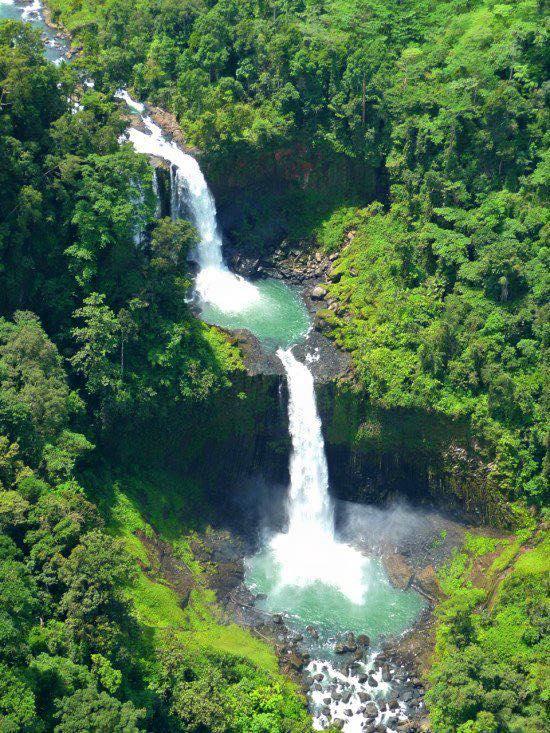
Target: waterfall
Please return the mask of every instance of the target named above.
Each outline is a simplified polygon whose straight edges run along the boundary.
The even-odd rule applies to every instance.
[[[365,569],[369,561],[352,547],[337,541],[335,536],[333,507],[329,494],[328,471],[320,418],[317,411],[313,376],[307,365],[297,361],[292,350],[278,350],[277,354],[285,369],[289,391],[289,429],[292,441],[292,452],[290,464],[289,523],[287,532],[276,535],[271,541],[270,545],[279,568],[279,586],[304,586],[313,584],[317,581],[337,588],[354,603],[362,604],[366,592]]]
[[[179,217],[183,209],[188,208],[199,236],[196,258],[199,268],[195,283],[195,287],[201,301],[209,303],[225,313],[238,313],[256,305],[262,297],[256,286],[230,271],[223,262],[221,236],[218,230],[215,203],[199,165],[195,158],[182,150],[173,142],[166,140],[160,127],[149,117],[144,114],[145,106],[133,100],[125,90],[120,90],[116,96],[124,100],[133,111],[140,114],[145,131],[130,127],[126,135],[138,152],[156,156],[171,164],[172,200],[172,213],[175,218]]]
[[[289,525],[289,534],[301,535],[305,532],[320,539],[333,534],[333,512],[328,490],[328,471],[321,428],[321,421],[317,413],[313,376],[307,366],[297,361],[290,350],[279,350],[277,354],[283,364],[287,377],[289,392],[289,430],[292,440],[293,451],[290,466]]]

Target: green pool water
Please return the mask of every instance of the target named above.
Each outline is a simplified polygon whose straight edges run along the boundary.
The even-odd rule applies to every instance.
[[[265,279],[254,282],[260,293],[260,300],[237,313],[225,312],[208,303],[202,304],[201,315],[206,322],[230,329],[247,328],[269,349],[286,348],[304,337],[310,327],[310,318],[305,305],[297,290],[277,280]]]
[[[412,590],[403,591],[395,588],[391,585],[379,560],[373,557],[366,561],[363,571],[363,583],[365,590],[362,603],[354,603],[336,588],[318,581],[310,585],[300,586],[284,585],[280,583],[281,571],[269,545],[259,553],[246,561],[246,583],[254,592],[266,594],[267,598],[256,603],[257,607],[269,612],[286,614],[285,622],[292,628],[303,633],[308,625],[314,626],[319,632],[319,639],[308,646],[321,658],[329,659],[333,657],[334,638],[348,631],[367,634],[374,645],[383,636],[398,635],[412,626],[425,604],[424,599]]]

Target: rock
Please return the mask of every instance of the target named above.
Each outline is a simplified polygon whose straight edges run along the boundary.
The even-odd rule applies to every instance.
[[[325,296],[327,294],[327,290],[321,286],[317,285],[319,286],[314,287],[312,291],[311,292],[311,298],[315,300],[322,300]]]
[[[433,566],[429,565],[418,573],[415,578],[415,583],[427,596],[435,601],[441,600],[446,596],[442,589]]]
[[[318,639],[319,638],[319,634],[315,627],[314,627],[310,625],[306,627],[306,630],[310,636],[314,639]]]
[[[369,676],[368,681],[368,685],[371,687],[378,687],[378,682],[373,676]]]
[[[359,646],[364,647],[368,647],[370,644],[370,640],[368,636],[364,634],[361,634],[357,636],[356,641]]]
[[[354,660],[358,661],[362,660],[363,656],[363,651],[361,650],[356,650],[354,654]]]
[[[385,682],[390,682],[392,678],[391,673],[391,672],[388,665],[386,664],[385,664],[382,669],[382,680]]]
[[[339,642],[335,644],[334,648],[334,652],[337,654],[342,655],[340,654],[345,654],[347,650],[345,644],[341,642]]]
[[[323,701],[324,705],[329,706],[332,702],[332,698],[330,697],[326,697],[322,699],[324,700]]]
[[[366,674],[360,674],[358,677],[358,682],[361,684],[363,684],[367,682],[368,680],[368,675]]]
[[[329,255],[329,261],[333,262],[338,258],[339,254],[337,253],[333,253]]]
[[[333,727],[338,728],[336,729],[342,730],[344,726],[345,722],[341,719],[334,719],[332,723]]]
[[[331,714],[330,708],[328,707],[323,707],[321,712],[324,715],[328,718],[330,718]]]
[[[302,670],[304,666],[305,662],[302,654],[292,651],[289,656],[289,662],[292,667],[297,670]]]
[[[384,556],[383,559],[384,565],[390,580],[395,587],[402,589],[408,588],[413,578],[413,571],[403,555],[396,553]]]
[[[283,624],[283,618],[281,614],[273,614],[272,619],[273,623],[276,624]]]
[[[360,701],[363,703],[368,701],[371,700],[371,695],[368,693],[363,691],[359,691],[358,696]]]
[[[380,724],[376,725],[375,730],[376,731],[379,733],[386,733],[387,729],[386,725],[383,723],[378,723]]]
[[[386,721],[388,725],[389,726],[393,728],[397,725],[399,721],[398,717],[394,716],[389,716]]]
[[[313,678],[315,681],[320,682],[324,679],[325,675],[322,673],[318,673],[314,675]]]
[[[315,254],[315,258],[316,262],[320,263],[323,259],[323,256],[321,252],[317,251]]]
[[[365,707],[364,710],[364,715],[367,717],[376,717],[378,714],[378,709],[377,705],[373,702],[368,702]]]
[[[395,710],[399,708],[399,704],[397,700],[398,699],[390,699],[387,703],[388,708],[391,710]]]
[[[334,283],[339,283],[342,278],[342,272],[336,271],[336,272],[331,269],[328,274],[329,279]]]
[[[334,702],[339,702],[341,699],[341,694],[339,693],[335,690],[333,690],[331,694],[331,697]]]
[[[352,693],[348,691],[347,691],[342,695],[341,700],[344,704],[350,703],[349,702],[351,698],[352,694]]]

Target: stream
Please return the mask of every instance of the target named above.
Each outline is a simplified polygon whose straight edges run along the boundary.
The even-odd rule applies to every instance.
[[[306,351],[305,363],[298,360],[293,353],[293,345],[304,342],[311,327],[309,313],[298,291],[279,281],[267,279],[251,282],[230,271],[223,259],[222,239],[217,222],[215,202],[197,160],[165,137],[160,127],[148,116],[144,105],[133,100],[123,89],[116,94],[140,119],[140,129],[130,126],[125,136],[138,152],[162,158],[170,165],[172,216],[189,218],[197,229],[200,241],[192,256],[197,266],[193,297],[203,320],[229,329],[246,328],[256,335],[264,348],[276,353],[284,368],[289,390],[288,417],[292,446],[287,527],[265,539],[259,553],[246,559],[246,584],[257,596],[256,605],[281,625],[281,639],[292,639],[287,653],[296,655],[298,642],[305,648],[295,669],[305,677],[309,705],[317,730],[332,725],[349,733],[395,730],[399,722],[407,719],[408,707],[405,696],[398,699],[395,686],[407,681],[379,655],[382,635],[399,635],[412,626],[425,604],[414,590],[400,591],[391,585],[379,560],[340,540],[336,533],[321,423],[316,404],[315,386]],[[0,18],[21,18],[39,27],[45,40],[47,57],[59,63],[67,48],[43,21],[38,0],[31,5],[18,5],[9,0],[0,0]]]

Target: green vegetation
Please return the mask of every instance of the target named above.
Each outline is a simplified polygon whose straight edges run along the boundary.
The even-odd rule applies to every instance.
[[[491,505],[522,498],[541,504],[549,481],[541,470],[547,446],[547,373],[543,354],[548,342],[548,195],[545,27],[541,1],[451,0],[435,3],[418,0],[303,1],[254,3],[219,0],[212,3],[49,0],[53,12],[85,46],[80,65],[91,72],[100,90],[128,84],[136,93],[175,112],[190,142],[200,147],[212,178],[223,178],[221,196],[254,181],[255,200],[235,197],[242,216],[232,223],[232,235],[257,252],[264,246],[255,235],[257,221],[276,220],[279,236],[302,237],[339,256],[334,265],[329,296],[337,302],[318,316],[339,343],[353,353],[359,391],[382,407],[416,409],[436,413],[471,428],[479,458],[491,467],[486,494]],[[512,523],[510,512],[492,509],[489,515]],[[380,201],[361,209],[356,203],[377,197]]]
[[[547,730],[548,724],[546,701],[548,693],[547,665],[548,647],[547,631],[548,609],[548,584],[550,580],[549,543],[547,535],[535,533],[532,528],[507,541],[469,535],[462,552],[458,552],[440,574],[441,585],[448,597],[438,608],[438,625],[435,658],[430,674],[431,688],[427,696],[436,733],[489,733],[493,731],[535,732]],[[524,546],[530,535],[528,547]]]
[[[293,685],[278,674],[274,651],[243,629],[226,623],[208,586],[208,570],[192,555],[190,532],[205,529],[210,515],[205,482],[155,469],[163,459],[163,449],[151,444],[163,419],[165,431],[179,421],[205,439],[209,405],[227,401],[247,402],[233,387],[243,369],[239,354],[223,334],[194,319],[185,302],[188,290],[187,253],[196,236],[190,224],[156,219],[149,161],[117,140],[125,125],[115,104],[99,91],[79,89],[72,71],[44,62],[40,36],[21,23],[0,23],[0,245],[2,253],[0,316],[0,729],[6,733],[59,733],[159,731],[306,732],[310,726],[302,699]],[[188,570],[189,600],[162,576],[147,540],[167,543]],[[135,457],[144,446],[158,453],[155,466]],[[202,448],[188,444],[186,458]]]
[[[194,319],[185,301],[190,282],[185,258],[197,235],[189,224],[155,219],[151,167],[129,145],[118,143],[125,124],[111,93],[120,86],[175,113],[189,142],[199,147],[235,241],[257,255],[284,238],[292,248],[314,246],[333,256],[326,303],[317,320],[353,356],[353,379],[343,386],[332,430],[349,443],[388,455],[397,443],[435,472],[434,485],[444,488],[437,459],[455,447],[483,469],[475,491],[451,461],[452,491],[465,506],[517,529],[509,541],[472,536],[440,576],[448,598],[438,610],[437,646],[428,699],[435,733],[539,732],[548,728],[545,707],[548,548],[529,511],[542,512],[548,497],[548,113],[546,13],[542,0],[66,0],[48,0],[54,19],[64,24],[84,50],[68,69],[44,62],[40,39],[28,28],[13,22],[0,23],[0,651],[0,728],[7,731],[235,731],[280,733],[309,729],[305,711],[296,690],[276,674],[273,652],[242,630],[224,624],[207,581],[209,570],[194,557],[190,533],[206,529],[213,503],[207,491],[217,469],[205,457],[205,445],[253,432],[253,399],[241,399],[242,362],[226,336]],[[163,540],[189,571],[191,587],[187,604],[157,571],[147,540]]]

